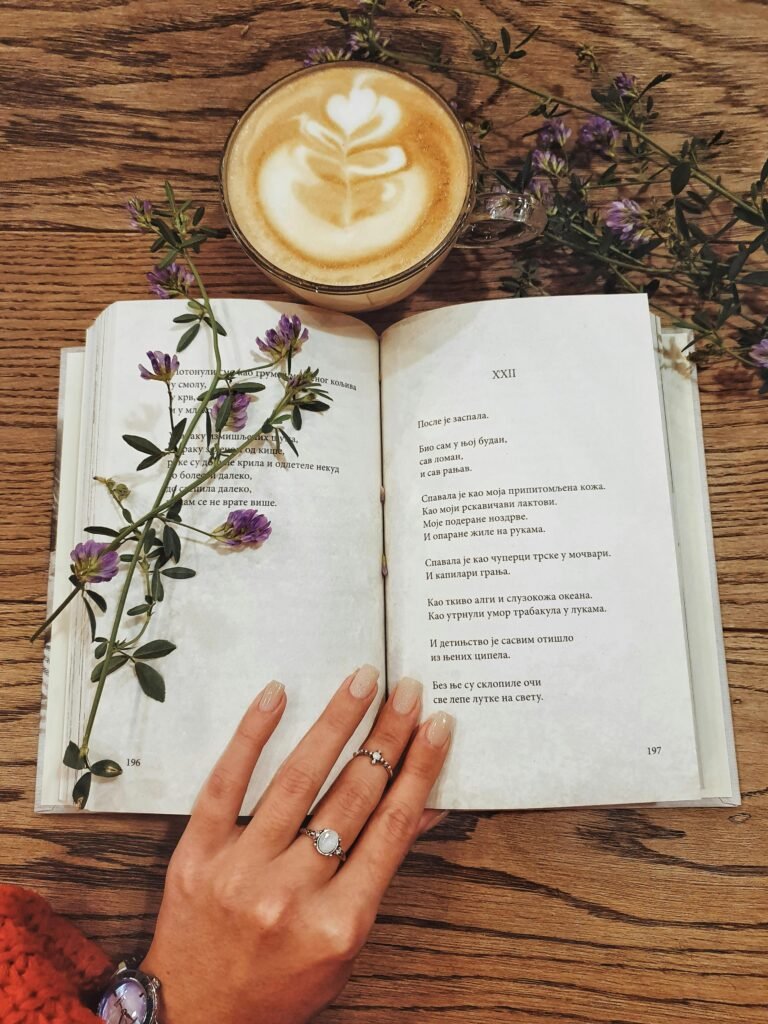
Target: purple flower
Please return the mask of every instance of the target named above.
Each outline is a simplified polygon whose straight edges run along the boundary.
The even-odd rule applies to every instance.
[[[180,364],[177,356],[156,350],[146,352],[151,366],[151,371],[139,363],[138,368],[142,379],[169,382],[178,370]]]
[[[248,394],[234,393],[230,412],[226,422],[222,428],[238,433],[244,430],[248,416],[248,409],[251,399]],[[212,403],[211,408],[212,417],[215,422],[227,396],[221,396]]]
[[[613,84],[621,98],[632,97],[636,96],[637,92],[636,76],[623,72],[613,78]]]
[[[544,207],[547,213],[553,212],[555,207],[554,198],[554,191],[552,183],[550,179],[546,177],[533,177],[528,183],[524,190],[538,200]]]
[[[70,553],[72,573],[82,585],[109,581],[117,574],[119,566],[119,556],[116,550],[108,550],[108,544],[89,540],[78,544]]]
[[[532,155],[532,164],[535,171],[549,176],[553,178],[557,178],[561,177],[567,173],[567,163],[564,157],[551,150],[543,149],[535,149]]]
[[[264,339],[257,337],[256,343],[261,352],[277,361],[285,357],[289,354],[294,355],[301,351],[303,344],[309,339],[309,333],[298,316],[289,317],[286,313],[280,317],[277,327],[266,331]]]
[[[537,134],[537,145],[540,149],[547,150],[554,148],[564,149],[567,142],[572,134],[571,129],[567,126],[562,118],[552,118],[545,121]]]
[[[331,63],[349,60],[352,55],[351,50],[344,48],[334,49],[328,46],[318,46],[310,49],[307,53],[304,60],[304,66],[308,67],[320,64]]]
[[[589,118],[580,128],[578,136],[578,144],[583,150],[604,156],[612,155],[619,133],[610,121],[603,117],[596,115]]]
[[[140,200],[136,197],[132,197],[125,206],[129,216],[130,225],[131,229],[146,232],[152,231],[153,227],[151,221],[153,211],[152,204],[147,200]]]
[[[621,199],[609,204],[605,219],[606,226],[625,244],[632,248],[636,247],[652,238],[653,234],[648,223],[647,215],[635,201],[628,199]]]
[[[259,545],[268,539],[271,533],[271,522],[255,508],[243,508],[230,512],[225,522],[211,532],[229,547],[243,547],[249,545]]]
[[[166,299],[181,296],[187,296],[191,287],[194,283],[194,276],[182,265],[175,262],[162,269],[158,268],[147,273],[150,289],[160,299]]]
[[[348,35],[347,45],[353,56],[360,55],[364,57],[374,56],[387,47],[391,41],[389,37],[385,37],[375,28],[363,26],[352,30]]]
[[[764,369],[768,369],[768,336],[759,341],[756,345],[751,348],[750,355],[756,364]]]

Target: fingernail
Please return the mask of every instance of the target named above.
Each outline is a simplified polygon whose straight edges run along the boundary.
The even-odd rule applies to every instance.
[[[354,675],[349,687],[349,691],[351,695],[359,699],[363,699],[369,696],[376,688],[379,675],[379,671],[372,666],[366,664],[359,668]]]
[[[279,704],[282,699],[284,691],[284,687],[282,683],[273,680],[263,689],[257,698],[259,709],[264,712],[268,712],[274,710]]]
[[[431,810],[425,812],[424,817],[422,821],[423,825],[421,832],[422,835],[434,828],[444,820],[448,815],[450,811]]]
[[[393,707],[396,712],[404,715],[409,713],[413,710],[420,699],[422,691],[422,684],[416,680],[405,676],[397,685],[394,692],[393,703]]]
[[[451,735],[456,720],[450,715],[444,712],[437,712],[431,716],[428,721],[425,733],[427,741],[433,746],[439,748],[444,746],[448,741]]]

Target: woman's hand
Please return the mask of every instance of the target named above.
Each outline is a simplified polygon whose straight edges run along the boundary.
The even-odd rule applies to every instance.
[[[298,832],[335,762],[376,696],[378,672],[365,665],[346,679],[316,722],[275,775],[245,828],[235,823],[256,761],[283,714],[286,700],[282,684],[271,682],[254,700],[197,798],[187,829],[171,859],[154,940],[141,968],[161,979],[161,1021],[165,1024],[256,1024],[303,1024],[338,995],[374,922],[377,909],[395,871],[420,831],[435,821],[423,807],[447,753],[453,720],[440,712],[415,730],[421,710],[420,684],[402,679],[381,711],[364,748],[380,752],[394,767],[408,750],[397,777],[385,793],[389,781],[387,769],[362,755],[352,759],[320,802],[307,826],[310,830],[332,829],[339,833],[348,861],[318,853],[312,838]]]

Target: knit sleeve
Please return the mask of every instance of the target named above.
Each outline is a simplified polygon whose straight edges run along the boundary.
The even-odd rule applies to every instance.
[[[0,885],[0,1021],[4,1024],[99,1024],[99,1019],[82,1001],[93,996],[106,981],[111,971],[111,964],[105,953],[78,930],[75,926],[58,915],[42,897],[20,886]]]

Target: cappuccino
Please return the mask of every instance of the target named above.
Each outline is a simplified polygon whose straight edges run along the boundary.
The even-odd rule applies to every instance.
[[[470,197],[473,171],[469,146],[458,121],[438,97],[414,78],[372,66],[345,62],[320,66],[297,74],[273,86],[247,110],[232,133],[222,168],[222,183],[229,215],[241,239],[274,270],[319,286],[360,287],[390,279],[410,270],[434,253],[458,229]]]

